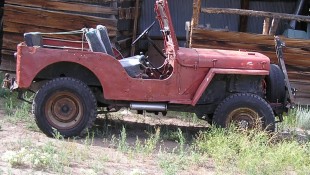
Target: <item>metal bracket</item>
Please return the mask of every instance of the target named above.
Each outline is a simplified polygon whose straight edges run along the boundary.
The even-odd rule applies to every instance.
[[[285,64],[284,60],[283,47],[285,47],[285,43],[279,38],[281,37],[275,36],[275,44],[276,54],[278,59],[278,63],[281,69],[284,74],[285,78],[285,82],[287,90],[288,90],[289,100],[292,105],[296,104],[295,103],[295,101],[294,92],[296,92],[296,89],[293,93],[293,88],[292,88],[288,78],[287,70]]]

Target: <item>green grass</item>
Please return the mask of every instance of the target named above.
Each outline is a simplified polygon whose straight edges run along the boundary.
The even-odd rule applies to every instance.
[[[2,81],[4,76],[4,72],[0,72],[1,87],[0,90],[0,99],[2,103],[1,105],[4,110],[6,114],[6,120],[9,122],[14,124],[19,123],[24,123],[29,130],[38,131],[39,131],[38,127],[36,125],[33,117],[31,114],[31,104],[29,104],[17,99],[17,92],[10,92],[10,90],[2,88]],[[33,97],[34,94],[29,93],[25,93],[24,97],[26,98],[24,99],[31,101]]]
[[[202,133],[199,136],[196,140],[194,145],[198,151],[208,154],[215,162],[217,168],[221,171],[225,171],[248,174],[285,174],[288,172],[296,172],[299,174],[307,174],[310,170],[310,153],[309,142],[303,144],[299,143],[295,140],[279,140],[274,137],[276,137],[260,131],[253,131],[245,133],[237,132],[232,128],[227,130],[212,128],[210,132]]]
[[[303,129],[310,130],[310,108],[308,107],[306,108],[298,107],[296,111],[297,125],[299,127]]]
[[[69,156],[70,150],[59,147],[59,148],[52,142],[48,142],[41,146],[36,146],[35,144],[27,145],[23,146],[18,149],[5,152],[2,156],[2,159],[9,162],[9,164],[13,167],[29,167],[35,169],[42,169],[49,170],[57,172],[64,172],[64,168],[69,166],[70,162],[69,160]]]
[[[54,141],[49,141],[39,144],[35,144],[33,140],[29,140],[26,138],[13,142],[18,145],[6,145],[7,151],[1,155],[1,159],[6,161],[13,167],[25,167],[64,174],[71,173],[67,170],[74,164],[82,164],[94,172],[99,174],[105,171],[105,163],[117,158],[108,157],[105,152],[98,151],[92,154],[93,143],[99,137],[109,144],[109,147],[127,157],[133,161],[137,159],[144,159],[151,160],[157,165],[159,174],[173,175],[188,172],[198,173],[192,170],[205,169],[210,169],[219,174],[248,174],[252,175],[303,174],[310,174],[310,143],[308,139],[299,140],[296,127],[306,130],[310,128],[310,109],[299,107],[289,112],[284,118],[284,122],[278,124],[278,129],[279,133],[271,134],[261,131],[256,130],[245,132],[241,132],[232,127],[228,129],[221,129],[212,127],[207,131],[198,133],[190,138],[186,137],[186,133],[180,129],[158,128],[160,127],[146,129],[147,137],[143,138],[136,137],[134,143],[129,144],[128,128],[122,125],[118,126],[120,133],[114,133],[107,125],[101,130],[90,130],[84,139],[66,141],[59,133],[55,131]],[[28,130],[35,131],[39,131],[31,114],[31,105],[17,100],[15,94],[11,94],[7,91],[0,89],[0,98],[6,113],[5,121],[9,122],[14,125],[24,125]],[[197,117],[186,113],[181,113],[180,117],[183,121],[189,118],[190,122],[196,123]],[[166,149],[164,143],[169,142],[175,142],[177,146],[172,149]],[[289,137],[283,136],[283,131],[287,131]]]
[[[8,97],[3,98],[4,100],[4,109],[7,115],[6,118],[7,121],[13,124],[22,123],[30,130],[35,131],[39,131],[39,129],[36,124],[33,116],[31,113],[31,104],[27,103],[17,99],[17,93],[12,93],[7,96]],[[33,99],[33,94],[28,94],[26,93],[25,95],[26,99],[31,101],[32,97]]]

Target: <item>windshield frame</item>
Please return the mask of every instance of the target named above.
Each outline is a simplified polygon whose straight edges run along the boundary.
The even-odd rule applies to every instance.
[[[176,53],[176,52],[179,48],[175,33],[172,23],[168,4],[167,0],[157,0],[155,6],[155,11],[157,15],[156,17],[159,22],[164,41],[166,54],[167,54],[169,58],[169,55],[173,54],[175,59]]]

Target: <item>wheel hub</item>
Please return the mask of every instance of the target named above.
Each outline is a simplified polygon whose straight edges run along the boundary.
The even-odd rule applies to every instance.
[[[238,128],[243,129],[252,129],[258,126],[261,126],[261,122],[259,114],[253,110],[249,108],[239,108],[234,110],[229,114],[228,118],[230,122],[228,123],[233,123],[237,125]]]
[[[62,107],[61,110],[63,113],[68,113],[69,111],[69,107],[66,105]]]
[[[47,118],[50,124],[57,129],[68,129],[72,128],[77,125],[80,121],[82,117],[83,110],[83,106],[78,96],[77,95],[70,92],[56,92],[58,93],[52,95],[47,101],[47,104],[45,108],[45,111],[47,115]]]

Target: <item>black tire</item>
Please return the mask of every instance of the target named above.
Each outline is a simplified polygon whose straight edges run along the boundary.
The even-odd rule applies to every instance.
[[[213,120],[214,124],[218,126],[223,128],[228,127],[233,122],[237,127],[245,129],[249,129],[260,128],[269,131],[275,131],[275,117],[271,107],[264,99],[257,95],[246,93],[237,93],[239,94],[234,94],[228,97],[220,104],[219,104],[214,113]]]
[[[46,84],[42,86],[38,92],[37,92],[33,102],[33,111],[37,125],[47,136],[53,136],[55,128],[63,137],[79,136],[84,135],[88,128],[92,127],[93,123],[96,118],[97,114],[97,103],[95,98],[92,92],[86,84],[79,80],[67,77],[63,77],[61,78],[57,78],[47,82]]]
[[[269,77],[268,75],[266,78],[266,96],[267,100],[271,103],[283,103],[285,100],[286,93],[285,86],[285,78],[283,73],[279,66],[274,64],[271,64]]]

